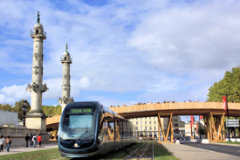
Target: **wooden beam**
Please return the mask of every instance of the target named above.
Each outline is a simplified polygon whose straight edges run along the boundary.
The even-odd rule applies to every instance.
[[[160,143],[160,126],[161,124],[160,119],[160,115],[158,113],[158,143]]]
[[[161,116],[160,118],[160,112],[158,115],[158,119],[159,125],[163,135],[163,139],[165,140],[165,133],[164,128],[161,122],[161,118],[160,120]],[[160,129],[159,131],[159,137],[160,135]],[[160,136],[159,138],[159,143],[160,141]]]
[[[168,124],[167,133],[164,140],[166,143],[168,138],[170,127],[171,127],[172,117],[173,113],[172,115],[172,112],[169,118]]]
[[[171,119],[171,141],[173,144],[173,133],[174,135],[173,128],[173,124]],[[172,113],[171,116],[173,115]]]

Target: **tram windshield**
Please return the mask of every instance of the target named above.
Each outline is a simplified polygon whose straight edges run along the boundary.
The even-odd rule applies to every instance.
[[[62,120],[60,128],[60,137],[65,140],[70,139],[89,140],[94,138],[95,122],[95,109],[93,108],[87,107],[89,108],[83,107],[75,107],[73,108],[69,108],[64,114],[62,118]]]

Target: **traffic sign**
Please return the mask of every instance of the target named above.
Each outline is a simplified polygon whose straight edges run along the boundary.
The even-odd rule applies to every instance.
[[[239,127],[239,119],[229,119],[227,120],[226,121],[226,127]]]

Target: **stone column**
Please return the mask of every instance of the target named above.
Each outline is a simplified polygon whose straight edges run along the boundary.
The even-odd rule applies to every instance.
[[[70,92],[71,88],[70,83],[70,65],[72,62],[72,60],[68,51],[68,47],[66,43],[66,49],[61,59],[61,61],[63,65],[63,69],[62,84],[62,96],[63,97],[59,98],[59,103],[62,104],[62,111],[64,110],[65,106],[69,103],[73,102],[73,98],[70,98]]]
[[[28,84],[27,90],[31,92],[31,109],[29,113],[27,114],[26,123],[26,127],[29,128],[33,128],[37,129],[46,130],[45,115],[42,110],[42,93],[46,91],[48,89],[47,88],[46,84],[42,85],[43,73],[43,40],[47,38],[46,37],[43,26],[40,22],[40,15],[38,11],[38,13],[37,24],[34,25],[33,34],[32,32],[31,36],[33,39],[33,53],[32,74],[32,84]]]

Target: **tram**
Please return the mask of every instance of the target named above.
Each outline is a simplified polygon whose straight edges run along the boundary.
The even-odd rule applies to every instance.
[[[88,157],[105,153],[113,150],[117,150],[130,144],[135,142],[137,140],[135,127],[126,119],[112,111],[96,101],[91,101],[87,102],[74,102],[67,105],[64,110],[61,117],[59,125],[58,138],[58,146],[60,154],[64,157],[73,157],[71,158],[80,157]]]

